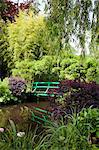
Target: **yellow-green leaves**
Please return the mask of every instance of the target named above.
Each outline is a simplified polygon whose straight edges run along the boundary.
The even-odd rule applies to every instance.
[[[9,23],[8,26],[8,33],[9,37],[8,37],[10,48],[11,48],[14,61],[20,61],[26,59],[28,59],[33,60],[34,58],[39,56],[40,50],[42,50],[43,52],[44,46],[43,48],[42,38],[44,35],[45,29],[46,23],[45,25],[44,17],[42,16],[37,16],[30,12],[31,13],[27,14],[22,12],[20,12],[19,17],[16,18],[16,22],[12,23],[13,24]],[[39,51],[38,52],[37,56],[35,56],[35,51]]]

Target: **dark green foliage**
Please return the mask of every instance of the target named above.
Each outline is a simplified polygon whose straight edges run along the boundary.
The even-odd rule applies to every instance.
[[[5,0],[0,0],[0,18],[2,14],[6,8],[7,7],[4,1]]]
[[[7,26],[0,18],[0,75],[1,73],[0,77],[3,78],[4,78],[9,71],[8,64],[8,63],[10,60],[9,55],[7,50],[8,46],[7,31]]]

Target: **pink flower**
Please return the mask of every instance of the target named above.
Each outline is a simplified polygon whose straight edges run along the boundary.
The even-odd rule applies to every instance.
[[[4,128],[0,128],[0,132],[4,133],[2,132],[4,132]]]

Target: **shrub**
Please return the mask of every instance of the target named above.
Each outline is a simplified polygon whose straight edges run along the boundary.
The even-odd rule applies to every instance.
[[[92,135],[94,134],[94,141],[91,142],[96,142],[97,140],[98,138],[99,140],[99,109],[93,108],[95,109],[88,108],[90,109],[85,109],[80,112],[77,117],[77,121],[76,125],[79,130],[82,134],[82,135],[87,137]],[[92,137],[88,137],[90,138]]]
[[[96,82],[89,83],[83,82],[76,80],[65,80],[60,82],[60,87],[57,92],[62,94],[63,94],[63,97],[55,97],[53,101],[54,103],[53,107],[57,107],[57,105],[61,106],[62,111],[66,111],[65,112],[70,114],[74,112],[75,111],[76,113],[82,110],[82,108],[86,107],[86,108],[91,106],[95,107],[99,107],[99,84],[94,83]],[[51,92],[53,93],[54,91],[52,88]],[[50,102],[51,101],[51,97],[49,97]]]
[[[94,82],[90,83],[82,82],[74,80],[65,80],[63,81],[62,81],[60,86],[61,88],[61,92],[63,93],[67,93],[64,96],[65,107],[67,112],[73,109],[74,110],[77,112],[78,112],[84,107],[88,107],[92,105],[95,107],[99,107],[99,84],[97,84]]]
[[[63,80],[67,78],[68,79],[79,79],[83,81],[96,81],[98,84],[99,80],[98,82],[99,72],[99,65],[98,61],[94,58],[87,57],[83,60],[80,59],[80,56],[75,56],[75,54],[72,58],[68,56],[67,57],[63,57],[61,60],[60,65],[60,74],[59,76],[61,80]]]
[[[35,61],[31,61],[27,59],[24,60],[20,62],[21,61],[16,61],[15,66],[14,70],[13,68],[12,71],[12,75],[14,76],[18,76],[26,80],[26,81],[30,81],[33,80],[34,76],[34,71]]]
[[[86,59],[84,63],[84,67],[86,71],[86,74],[85,74],[87,81],[97,81],[95,82],[99,83],[99,60],[98,62],[95,58],[90,57],[86,58]]]
[[[66,81],[62,81],[61,84],[61,91],[64,93],[66,93],[65,100],[64,99],[66,108],[67,111],[71,109],[76,109],[74,110],[78,112],[84,107],[88,107],[92,105],[94,107],[99,107],[99,84],[93,83],[95,82],[90,83],[82,82],[74,80],[64,80]]]
[[[99,71],[98,70],[98,63],[93,58],[93,62],[94,62],[92,65],[92,61],[88,58],[84,60],[86,62],[81,62],[80,57],[78,56],[73,56],[75,55],[69,56],[70,55],[62,56],[62,58],[60,53],[59,56],[55,55],[46,55],[41,58],[38,60],[32,60],[25,58],[24,60],[18,61],[15,62],[15,67],[16,68],[12,69],[12,74],[15,76],[19,76],[27,80],[28,81],[34,80],[37,81],[49,81],[47,80],[54,81],[68,79],[78,79],[82,81],[96,81],[98,82]]]
[[[1,102],[6,103],[13,101],[16,101],[17,99],[18,98],[14,97],[12,93],[9,89],[9,82],[7,78],[2,81],[0,79],[0,102],[3,103]]]
[[[34,81],[39,81],[39,80],[43,81],[54,80],[54,81],[58,79],[58,77],[57,73],[54,72],[56,71],[52,71],[53,65],[54,65],[56,61],[55,62],[56,57],[49,56],[46,56],[42,57],[42,59],[35,61],[37,60],[31,61],[27,59],[24,60],[20,62],[20,60],[18,63],[18,60],[15,64],[15,68],[12,70],[12,74],[15,76],[20,76],[20,77],[25,79],[27,81],[36,80]]]
[[[21,95],[25,90],[26,89],[26,85],[25,80],[18,77],[10,77],[9,80],[9,84],[11,92],[12,90],[13,95],[17,97],[20,96],[21,96]]]

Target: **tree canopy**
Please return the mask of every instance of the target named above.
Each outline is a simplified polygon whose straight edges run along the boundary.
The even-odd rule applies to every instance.
[[[82,0],[60,0],[62,1],[56,0],[47,0],[46,6],[46,10],[43,15],[40,15],[39,11],[34,12],[35,1],[33,1],[33,5],[26,10],[25,4],[21,7],[22,4],[16,6],[20,6],[21,9],[18,8],[18,13],[12,13],[17,11],[9,11],[14,7],[15,9],[14,3],[10,3],[10,7],[6,9],[4,1],[0,1],[0,7],[4,5],[4,11],[2,9],[1,18],[3,14],[6,18],[6,15],[10,13],[10,17],[14,17],[12,22],[8,17],[9,20],[5,22],[3,18],[0,21],[0,53],[1,51],[0,60],[0,70],[5,70],[7,76],[11,74],[16,75],[22,76],[24,78],[31,80],[32,78],[37,79],[41,78],[46,80],[51,78],[59,80],[68,78],[70,79],[79,78],[84,79],[87,81],[93,81],[93,80],[97,81],[97,77],[99,73],[98,70],[99,63],[98,39],[99,38],[98,33],[98,14],[96,10],[98,10],[98,4],[97,0],[92,1]],[[82,57],[76,56],[76,49],[79,55],[78,51],[80,47],[81,55],[87,57]],[[86,43],[90,52],[88,56],[86,54]],[[75,45],[75,49],[71,46],[76,43],[81,46],[77,48],[77,45]],[[39,9],[39,4],[35,7]],[[91,60],[92,56],[94,58]]]
[[[84,56],[86,51],[85,45],[88,40],[86,39],[89,39],[89,46],[90,52],[91,52],[95,53],[98,49],[97,50],[98,46],[96,43],[96,42],[99,37],[98,38],[99,32],[98,26],[99,24],[99,4],[98,0],[61,0],[47,0],[47,9],[49,13],[49,18],[52,24],[57,24],[57,25],[59,29],[60,35],[61,46],[63,46],[64,42],[66,45],[70,39],[75,40],[75,39],[78,40],[81,47],[82,48],[81,52]],[[62,45],[62,43],[63,39],[64,41]]]

